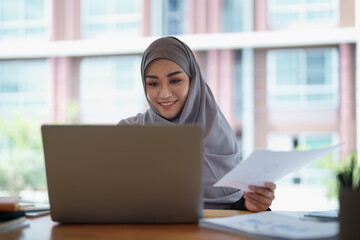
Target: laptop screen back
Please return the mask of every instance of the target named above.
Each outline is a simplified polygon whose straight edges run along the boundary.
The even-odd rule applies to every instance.
[[[69,223],[184,223],[197,222],[202,214],[202,141],[201,128],[197,126],[116,126],[94,125],[42,125],[42,131],[49,198],[52,220]]]

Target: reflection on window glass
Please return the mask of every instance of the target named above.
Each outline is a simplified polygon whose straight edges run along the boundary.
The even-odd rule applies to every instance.
[[[318,108],[337,107],[339,95],[338,76],[338,56],[337,49],[333,48],[324,48],[320,49],[300,49],[278,50],[269,50],[267,60],[268,77],[267,82],[267,92],[268,106],[272,108]]]
[[[82,6],[82,30],[83,36],[88,37],[100,36],[104,34],[114,34],[137,35],[141,33],[141,0],[124,0],[120,1],[116,0],[84,0],[81,2]]]
[[[81,121],[86,122],[117,123],[120,119],[132,116],[144,110],[143,90],[140,73],[140,56],[116,56],[112,57],[95,57],[82,59],[80,69],[80,99]]]
[[[0,0],[0,38],[41,37],[45,37],[49,36],[51,23],[50,24],[51,16],[50,18],[51,10],[51,0]]]
[[[280,0],[267,0],[268,6],[268,21],[271,29],[276,29],[288,27],[301,26],[326,25],[335,26],[338,22],[339,0],[298,0],[294,1]]]
[[[243,5],[243,1],[233,0],[223,0],[222,3],[223,4],[222,9],[222,32],[239,32],[243,31],[244,26],[243,25],[243,20],[244,12],[243,14],[244,9]]]
[[[184,28],[185,8],[185,1],[181,0],[163,0],[163,35],[174,35],[183,34],[185,30]]]
[[[16,113],[38,117],[47,117],[50,111],[50,69],[49,63],[45,60],[18,60],[14,61],[0,61],[0,115],[5,116],[10,116]]]

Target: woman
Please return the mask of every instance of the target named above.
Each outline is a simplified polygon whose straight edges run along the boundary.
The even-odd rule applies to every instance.
[[[218,106],[210,90],[202,76],[198,65],[190,48],[184,43],[173,37],[164,37],[154,41],[145,51],[142,58],[141,69],[142,80],[146,97],[150,107],[145,113],[139,113],[137,116],[122,120],[119,124],[195,124],[203,126],[203,154],[204,208],[235,209],[257,211],[267,210],[273,201],[276,184],[267,182],[265,187],[250,186],[251,192],[244,193],[238,189],[213,187],[214,183],[239,163],[240,158],[239,151],[234,133]]]

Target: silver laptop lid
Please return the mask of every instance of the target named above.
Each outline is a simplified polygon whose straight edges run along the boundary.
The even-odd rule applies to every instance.
[[[202,139],[201,128],[197,126],[123,126],[77,125],[42,125],[42,131],[48,189],[52,220],[69,223],[184,223],[197,222],[202,215]]]

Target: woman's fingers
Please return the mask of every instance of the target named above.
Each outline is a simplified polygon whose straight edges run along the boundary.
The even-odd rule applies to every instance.
[[[245,205],[248,210],[256,212],[260,211],[264,211],[268,209],[269,205],[267,204],[265,204],[254,199],[250,196],[249,195],[245,195]]]
[[[263,211],[268,209],[272,203],[272,202],[275,198],[275,194],[274,193],[277,185],[271,182],[266,182],[264,187],[253,186],[249,186],[249,189],[253,192],[244,192],[245,202],[245,204],[248,210],[253,211]]]
[[[271,202],[275,197],[274,193],[274,189],[267,188],[254,186],[249,186],[249,189],[253,191],[254,192],[248,192],[251,193],[258,195],[263,198],[270,199]]]
[[[260,194],[257,192],[247,192],[245,196],[245,199],[250,198],[253,200],[263,204],[269,206],[271,205],[273,198],[274,200],[273,195],[270,194],[266,195]]]
[[[266,182],[265,185],[266,189],[267,187],[268,189],[273,191],[274,192],[276,188],[276,184],[275,184],[271,182]]]

